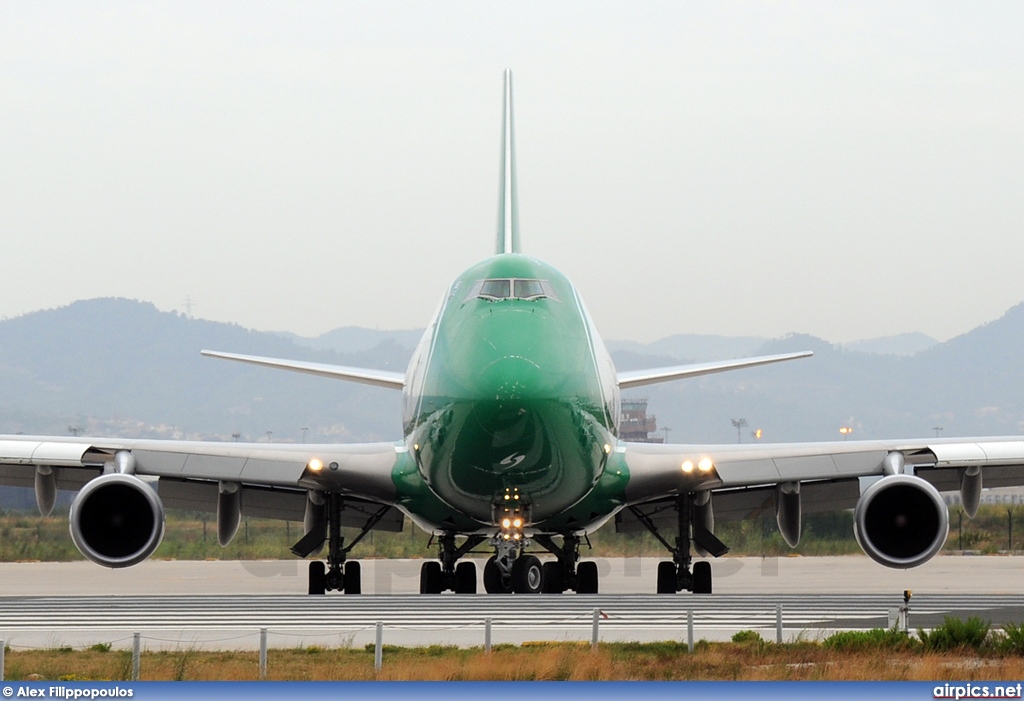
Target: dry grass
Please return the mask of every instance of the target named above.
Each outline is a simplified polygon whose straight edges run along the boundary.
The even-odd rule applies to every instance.
[[[373,671],[373,649],[321,648],[270,650],[268,658],[268,678],[275,680],[752,680],[993,680],[1024,677],[1024,657],[992,654],[981,657],[965,650],[942,654],[885,651],[841,654],[814,643],[772,644],[700,643],[692,655],[680,643],[602,644],[596,653],[585,645],[562,643],[496,647],[490,655],[480,649],[430,648],[385,648],[382,672]],[[124,680],[130,673],[130,652],[69,651],[59,650],[8,651],[6,663],[8,679],[24,679],[34,673],[48,680],[69,679]],[[258,653],[250,652],[182,651],[143,653],[140,670],[144,680],[253,680],[258,678]]]

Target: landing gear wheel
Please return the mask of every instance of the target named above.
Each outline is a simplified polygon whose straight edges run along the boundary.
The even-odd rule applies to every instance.
[[[357,595],[361,594],[361,567],[359,562],[353,561],[349,561],[344,566],[343,585],[345,594]]]
[[[561,563],[557,561],[549,561],[543,563],[543,593],[563,593],[566,588],[565,584],[564,569]]]
[[[309,595],[324,595],[326,591],[326,567],[323,561],[316,560],[309,563],[308,588]]]
[[[599,582],[597,563],[590,561],[578,563],[576,572],[577,580],[576,592],[580,594],[598,594]]]
[[[460,594],[476,594],[477,590],[476,564],[472,562],[461,562],[456,566],[455,573],[455,593]]]
[[[439,562],[432,561],[421,564],[420,581],[420,594],[439,594],[442,590],[443,583],[442,578],[442,570]]]
[[[513,588],[516,593],[536,594],[541,592],[543,584],[543,571],[541,563],[537,557],[530,555],[522,555],[515,560],[512,570]]]
[[[692,592],[696,594],[712,594],[712,575],[710,562],[701,561],[693,564],[693,581]]]
[[[670,561],[662,561],[658,563],[657,574],[657,594],[675,594],[677,591],[676,565]]]
[[[496,557],[492,556],[486,562],[483,572],[483,580],[485,592],[491,594],[510,593],[510,589],[506,588],[502,578],[500,569],[496,562]]]

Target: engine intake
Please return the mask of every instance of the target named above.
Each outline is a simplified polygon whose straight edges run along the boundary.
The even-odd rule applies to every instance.
[[[80,491],[71,505],[69,522],[72,539],[81,553],[90,560],[102,566],[117,568],[134,565],[148,558],[160,544],[164,533],[165,515],[162,503],[154,489],[134,475],[114,473],[101,476],[87,483]]]
[[[855,534],[859,544],[866,554],[879,563],[888,567],[904,569],[921,565],[939,552],[948,536],[948,509],[935,487],[923,479],[905,473],[883,477],[866,489],[858,501],[854,515]]]

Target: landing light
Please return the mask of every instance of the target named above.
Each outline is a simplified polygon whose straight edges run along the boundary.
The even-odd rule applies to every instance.
[[[521,519],[517,518],[512,521],[512,526],[517,529],[521,528],[523,524]]]
[[[684,473],[689,473],[693,471],[694,467],[693,461],[686,460],[682,463],[681,468]]]
[[[507,518],[502,521],[502,527],[506,529],[510,528],[512,524],[512,521]]]
[[[701,459],[698,463],[698,467],[702,472],[706,472],[710,471],[713,467],[713,461],[709,458],[706,457]]]
[[[603,447],[604,451],[606,454],[610,454],[611,450],[612,450],[610,445],[606,443]]]
[[[310,471],[317,472],[321,471],[325,465],[320,459],[314,458],[309,461],[307,466]]]

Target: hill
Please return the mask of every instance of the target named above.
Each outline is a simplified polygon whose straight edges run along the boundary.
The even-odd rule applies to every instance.
[[[233,440],[302,440],[315,441],[387,440],[400,438],[400,399],[397,392],[202,358],[197,351],[203,348],[397,370],[404,369],[420,331],[384,331],[344,327],[310,340],[287,334],[260,332],[157,310],[152,304],[124,299],[93,299],[0,322],[0,432],[67,434],[70,426],[93,434]],[[1017,361],[1018,348],[1024,346],[1024,304],[997,320],[947,342],[929,344],[927,337],[908,334],[866,344],[892,352],[862,352],[808,336],[792,335],[780,339],[679,335],[649,344],[610,342],[618,369],[631,369],[706,359],[810,349],[817,353],[813,359],[642,388],[626,394],[650,398],[649,407],[674,442],[734,442],[737,437],[731,419],[746,418],[749,430],[763,428],[765,440],[834,440],[840,426],[852,426],[854,439],[928,435],[938,426],[944,436],[1024,433],[1024,376]],[[923,348],[909,355],[893,351],[916,344]]]

